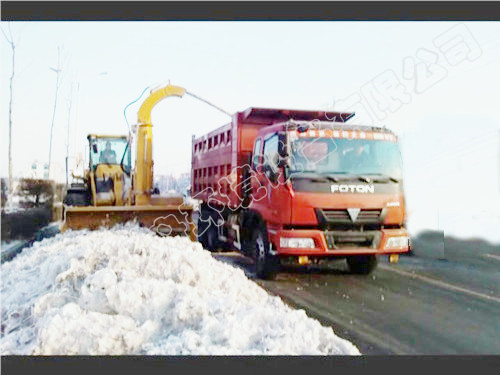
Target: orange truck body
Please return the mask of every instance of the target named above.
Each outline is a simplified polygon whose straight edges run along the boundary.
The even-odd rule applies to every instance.
[[[192,157],[191,196],[202,201],[198,234],[206,248],[223,247],[237,249],[250,255],[252,249],[247,249],[256,225],[265,227],[271,255],[280,258],[298,259],[301,255],[313,259],[374,254],[395,254],[407,252],[409,240],[403,241],[407,233],[405,227],[405,206],[402,180],[350,174],[347,179],[338,174],[309,176],[310,172],[290,173],[291,140],[325,141],[327,145],[349,145],[349,141],[362,139],[364,143],[384,142],[388,149],[397,151],[397,137],[389,129],[367,126],[353,126],[345,123],[354,115],[349,113],[258,108],[250,108],[245,111],[234,113],[231,122],[199,138],[193,138]],[[307,242],[299,246],[288,246],[290,238],[306,238]],[[271,158],[275,158],[272,173],[269,167]],[[394,163],[394,156],[381,164]],[[318,150],[322,150],[327,146],[318,144]],[[391,237],[397,237],[396,241],[388,242]],[[274,154],[276,139],[279,143]],[[317,146],[310,142],[312,150]]]

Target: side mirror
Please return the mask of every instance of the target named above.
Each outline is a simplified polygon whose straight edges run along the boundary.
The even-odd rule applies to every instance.
[[[287,140],[286,134],[283,132],[278,134],[278,154],[280,158],[284,158],[288,157],[288,153]]]

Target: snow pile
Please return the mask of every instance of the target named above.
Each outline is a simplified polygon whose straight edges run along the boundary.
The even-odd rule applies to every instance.
[[[108,230],[90,231],[70,231],[36,243],[13,260],[2,265],[2,299],[1,354],[39,354],[48,355],[71,354],[199,354],[292,354],[360,354],[356,347],[335,335],[332,330],[307,317],[304,311],[291,309],[277,297],[270,296],[261,288],[246,277],[242,270],[216,260],[198,244],[181,237],[162,238],[142,228],[129,224]]]
[[[0,244],[1,251],[7,251],[11,249],[12,248],[19,246],[19,245],[24,242],[20,240],[9,240],[5,241],[1,241]]]

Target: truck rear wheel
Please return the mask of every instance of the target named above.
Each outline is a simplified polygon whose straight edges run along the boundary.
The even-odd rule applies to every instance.
[[[351,256],[347,257],[347,263],[351,272],[355,274],[359,274],[366,275],[370,274],[376,267],[378,263],[378,258],[374,255],[361,255],[359,256]]]
[[[220,242],[218,239],[218,228],[212,223],[210,223],[210,224],[206,231],[205,241],[206,243],[206,249],[213,252],[218,250],[220,246]]]
[[[250,249],[252,252],[255,263],[255,273],[258,278],[267,280],[274,279],[278,270],[278,263],[277,259],[269,254],[269,243],[267,239],[267,234],[265,229],[263,226],[259,226],[254,230],[250,244]]]

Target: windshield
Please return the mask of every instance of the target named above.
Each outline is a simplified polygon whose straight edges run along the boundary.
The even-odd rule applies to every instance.
[[[302,172],[325,174],[383,175],[398,180],[402,179],[402,166],[399,148],[397,142],[384,140],[308,137],[295,139],[290,142],[291,149],[289,170],[291,174]]]
[[[91,138],[90,157],[91,163],[93,170],[99,164],[120,164],[123,158],[123,164],[125,169],[130,169],[131,161],[130,147],[127,147],[127,140],[124,138]]]

